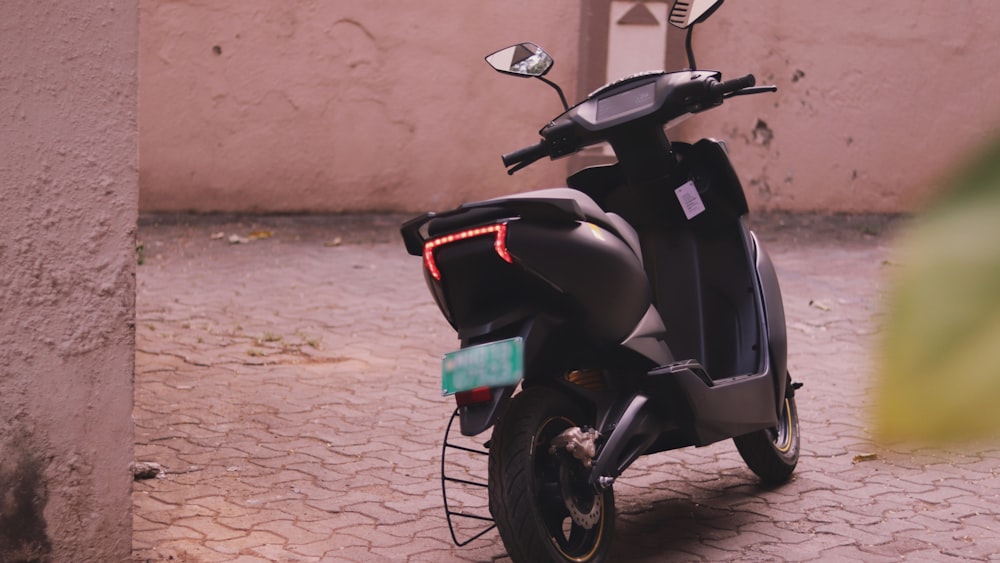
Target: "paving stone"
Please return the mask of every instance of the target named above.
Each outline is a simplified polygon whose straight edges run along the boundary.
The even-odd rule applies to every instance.
[[[395,232],[374,242],[329,247],[341,218],[319,223],[310,218],[275,219],[274,238],[235,246],[210,237],[215,232],[249,232],[254,219],[208,218],[139,227],[148,257],[137,273],[136,366],[136,458],[165,465],[165,478],[136,482],[132,495],[135,562],[294,561],[509,561],[495,529],[463,549],[453,546],[441,504],[439,469],[443,432],[455,403],[439,394],[440,355],[459,345],[427,292],[419,260],[405,254]],[[1000,550],[1000,446],[978,445],[946,451],[894,449],[873,443],[868,428],[873,350],[879,334],[891,240],[835,232],[805,237],[762,224],[782,284],[789,327],[789,364],[794,378],[806,384],[797,396],[803,432],[801,462],[793,481],[774,490],[760,486],[729,441],[642,458],[615,484],[618,513],[614,561],[890,561],[991,560]],[[464,475],[485,476],[485,458],[454,465]],[[455,497],[473,504],[479,497],[459,491]],[[870,453],[877,459],[855,464],[855,456]]]

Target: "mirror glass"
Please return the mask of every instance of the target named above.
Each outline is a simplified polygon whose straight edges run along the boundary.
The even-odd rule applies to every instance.
[[[551,69],[553,62],[552,57],[540,47],[532,43],[522,43],[498,51],[486,57],[486,61],[495,69],[506,74],[529,77],[539,77],[544,75]]]
[[[710,11],[722,2],[722,0],[676,0],[669,16],[669,22],[673,25],[680,28],[686,28],[698,22],[704,15],[706,18]]]

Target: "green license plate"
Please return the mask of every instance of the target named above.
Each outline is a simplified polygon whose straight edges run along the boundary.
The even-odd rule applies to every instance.
[[[442,362],[442,395],[445,396],[482,387],[497,387],[515,385],[523,378],[523,338],[515,338],[468,347],[445,355]]]

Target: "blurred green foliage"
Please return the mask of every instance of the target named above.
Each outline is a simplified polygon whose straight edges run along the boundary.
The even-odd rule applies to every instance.
[[[1000,436],[1000,139],[996,140],[952,182],[939,201],[916,219],[901,239],[899,265],[892,280],[878,370],[876,412],[877,433],[882,440],[939,444]]]

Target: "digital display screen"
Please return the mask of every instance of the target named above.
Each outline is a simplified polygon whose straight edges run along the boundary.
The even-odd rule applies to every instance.
[[[656,82],[652,82],[647,84],[598,100],[596,117],[598,122],[606,121],[631,111],[651,107],[654,103]]]

